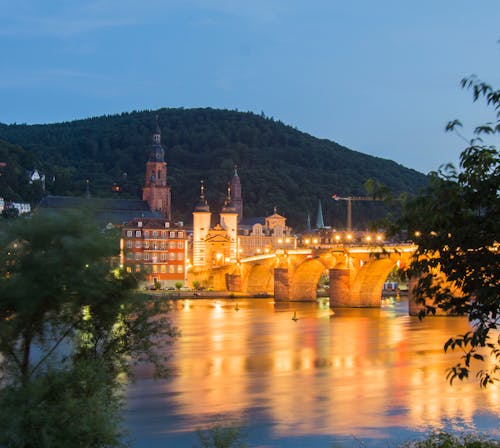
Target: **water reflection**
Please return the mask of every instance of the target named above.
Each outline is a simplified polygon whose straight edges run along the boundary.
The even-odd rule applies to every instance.
[[[370,441],[370,446],[375,446],[377,439],[385,447],[387,439],[396,441],[424,428],[448,426],[455,429],[486,428],[498,435],[500,409],[498,388],[481,389],[474,383],[458,383],[451,387],[445,381],[445,369],[455,362],[452,356],[444,356],[442,347],[447,336],[467,331],[467,321],[461,318],[434,318],[421,321],[407,315],[407,305],[396,298],[384,301],[381,309],[341,309],[331,312],[327,301],[316,303],[274,303],[268,299],[239,300],[237,310],[232,300],[197,300],[177,302],[173,318],[183,335],[172,348],[172,364],[177,374],[166,382],[150,382],[147,369],[140,372],[140,380],[130,387],[128,422],[138,446],[161,446],[175,442],[175,446],[192,447],[194,429],[221,416],[246,419],[252,445],[292,446],[291,437],[301,441],[297,446],[329,446],[325,441],[353,437]],[[294,312],[298,319],[292,320]]]

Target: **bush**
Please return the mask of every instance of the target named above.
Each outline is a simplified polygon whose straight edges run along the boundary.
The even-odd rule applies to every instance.
[[[420,441],[407,442],[400,446],[403,448],[500,448],[500,441],[488,438],[482,435],[467,433],[456,435],[444,432],[434,432],[425,439]]]

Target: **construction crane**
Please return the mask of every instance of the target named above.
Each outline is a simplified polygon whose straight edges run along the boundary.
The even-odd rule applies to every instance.
[[[350,232],[352,229],[352,201],[378,201],[383,199],[381,199],[368,196],[351,196],[343,197],[335,195],[332,195],[332,199],[337,200],[347,201],[347,230]]]

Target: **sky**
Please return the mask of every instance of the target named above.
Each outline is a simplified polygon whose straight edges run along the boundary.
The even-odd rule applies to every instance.
[[[500,87],[500,0],[488,0],[260,0],[0,0],[0,123],[50,123],[135,110],[156,109],[163,107],[212,107],[261,113],[320,138],[326,138],[357,151],[392,160],[425,173],[449,162],[456,164],[474,126],[495,119],[492,111],[482,104],[473,103],[471,93],[460,88],[460,79],[474,74],[495,87]],[[444,132],[446,122],[459,117],[464,124],[461,136]]]

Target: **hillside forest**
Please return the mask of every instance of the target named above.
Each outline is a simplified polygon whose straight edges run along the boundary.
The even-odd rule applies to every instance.
[[[107,197],[140,198],[151,137],[157,120],[161,128],[168,166],[168,181],[172,189],[173,217],[190,224],[192,208],[198,200],[200,180],[204,179],[207,197],[213,213],[221,209],[227,189],[227,185],[237,165],[242,187],[245,218],[271,214],[275,205],[279,213],[287,217],[288,223],[298,230],[305,229],[308,213],[314,228],[319,199],[322,204],[325,225],[340,228],[345,226],[346,205],[344,201],[333,201],[330,196],[367,195],[365,184],[384,185],[393,195],[416,194],[427,182],[427,176],[391,161],[357,152],[325,139],[319,139],[261,114],[205,108],[201,109],[166,109],[126,113],[53,124],[30,125],[22,124],[0,124],[0,194],[6,200],[27,201],[35,205],[44,194],[80,196],[86,194],[87,184],[92,197]],[[386,212],[388,205],[380,202],[361,202],[353,205],[353,223],[355,227],[362,227]],[[35,169],[45,174],[45,191],[39,181],[30,183],[29,172]]]

